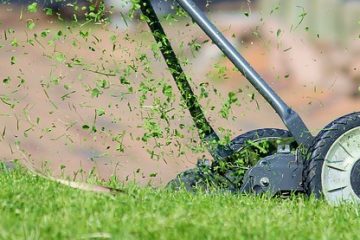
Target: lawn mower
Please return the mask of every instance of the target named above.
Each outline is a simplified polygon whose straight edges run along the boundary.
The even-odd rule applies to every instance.
[[[205,182],[223,183],[226,189],[236,192],[250,194],[286,195],[292,193],[304,193],[320,198],[324,198],[330,203],[335,204],[345,201],[360,203],[360,112],[355,112],[339,118],[329,124],[315,137],[311,133],[301,117],[283,101],[267,83],[252,67],[197,6],[192,0],[175,0],[178,4],[206,34],[212,41],[266,100],[279,116],[288,130],[268,128],[250,131],[235,138],[228,144],[220,144],[220,138],[208,122],[200,105],[192,89],[176,55],[153,7],[150,0],[139,0],[140,8],[182,96],[198,130],[201,141],[207,148],[214,161],[199,160],[196,167],[180,174],[168,184],[176,188],[184,187],[189,191]],[[266,143],[267,151],[260,152],[252,161],[235,163],[248,153],[248,148],[260,143]],[[235,174],[240,171],[245,172],[241,179]],[[249,168],[242,168],[245,164]]]

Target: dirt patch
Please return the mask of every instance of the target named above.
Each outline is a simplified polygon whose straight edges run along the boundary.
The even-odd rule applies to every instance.
[[[157,148],[155,142],[144,143],[141,139],[145,132],[142,119],[151,105],[139,106],[140,91],[128,94],[128,87],[120,83],[120,79],[128,65],[139,64],[139,69],[128,77],[134,89],[138,89],[142,82],[148,79],[145,66],[138,61],[139,54],[144,53],[150,57],[151,79],[165,79],[177,94],[176,88],[162,60],[154,58],[151,49],[153,42],[145,24],[139,24],[129,31],[118,32],[110,27],[84,27],[88,32],[88,37],[81,37],[80,29],[41,15],[27,15],[18,8],[2,7],[0,11],[0,18],[2,31],[0,41],[1,80],[8,79],[3,81],[0,91],[3,100],[0,104],[0,131],[2,135],[0,146],[3,160],[23,159],[22,155],[17,153],[17,145],[21,147],[37,168],[48,169],[56,176],[62,175],[78,179],[85,178],[93,169],[103,179],[115,174],[120,180],[135,180],[142,184],[163,185],[177,173],[191,167],[205,153],[192,153],[186,146],[196,147],[199,141],[195,131],[180,130],[179,125],[192,126],[190,115],[184,110],[175,105],[180,103],[180,99],[175,100],[172,120],[169,127],[179,130],[184,137],[180,139],[172,139],[169,145],[163,142]],[[321,83],[314,81],[307,81],[315,70],[308,62],[321,59],[326,66],[326,58],[317,56],[313,45],[307,43],[298,47],[301,51],[294,51],[291,56],[273,57],[278,42],[262,40],[241,43],[241,33],[238,46],[242,52],[279,93],[305,120],[314,132],[338,116],[358,110],[360,103],[347,92],[342,92],[333,84],[339,81],[336,72],[332,78],[325,70],[313,74],[319,79],[327,79]],[[176,47],[182,57],[188,57],[191,63],[184,68],[192,76],[194,86],[206,83],[211,97],[202,101],[210,121],[217,128],[231,129],[233,136],[255,128],[284,126],[271,109],[237,71],[232,71],[232,65],[218,54],[208,55],[203,53],[216,50],[208,43],[201,53],[193,56],[187,48]],[[165,25],[172,38],[174,46],[180,46],[181,41],[186,42],[193,38],[206,39],[197,27],[187,27],[184,22]],[[228,92],[241,90],[238,94],[240,105],[233,108],[230,120],[220,118],[218,113]],[[251,23],[245,21],[225,31],[228,37],[244,28],[250,29],[255,25],[261,24],[258,19],[253,19]],[[288,77],[284,77],[289,69],[277,70],[283,67],[285,61],[296,63],[303,69]],[[212,66],[215,62],[226,66],[227,71],[221,79],[215,79],[211,73],[215,71]],[[103,87],[98,97],[94,97],[93,90],[104,80],[103,84],[110,84],[111,88]],[[223,31],[235,21],[223,22],[217,21]],[[36,23],[35,29],[29,30],[26,26],[30,20]],[[285,40],[288,46],[299,45],[297,41],[289,39]],[[342,81],[347,81],[353,71],[344,71],[345,77]],[[105,111],[104,115],[95,117],[97,108]],[[309,49],[316,55],[303,55]],[[77,59],[83,61],[86,65],[76,64]],[[277,72],[281,72],[280,79],[275,78]],[[359,69],[355,62],[352,69]],[[179,149],[185,152],[179,156]],[[96,125],[96,132],[91,129]],[[34,39],[34,32],[38,37]],[[212,111],[212,107],[218,110]]]

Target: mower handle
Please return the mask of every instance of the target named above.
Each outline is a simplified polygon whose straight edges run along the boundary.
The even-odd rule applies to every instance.
[[[267,83],[251,66],[246,60],[224,36],[207,17],[196,5],[192,0],[176,0],[181,7],[185,10],[207,35],[232,62],[235,66],[243,75],[257,90],[261,94],[277,113],[299,144],[309,147],[313,139],[313,137],[305,124],[298,114],[287,105],[274,91]]]

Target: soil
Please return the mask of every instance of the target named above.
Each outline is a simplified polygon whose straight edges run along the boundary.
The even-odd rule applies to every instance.
[[[123,181],[134,180],[139,183],[163,186],[178,173],[194,166],[197,159],[202,157],[204,153],[194,153],[187,149],[183,155],[177,155],[176,147],[188,144],[193,139],[198,140],[195,133],[183,132],[184,138],[161,149],[153,148],[153,141],[147,145],[138,140],[144,133],[141,113],[146,113],[146,109],[139,110],[139,93],[123,94],[126,89],[119,82],[119,76],[107,76],[99,73],[115,68],[124,69],[142,50],[151,56],[150,44],[154,43],[145,25],[141,23],[132,24],[132,29],[120,32],[117,29],[94,27],[87,42],[80,38],[77,30],[72,33],[66,30],[66,24],[40,14],[29,15],[17,8],[9,7],[0,7],[0,41],[1,81],[9,76],[12,81],[1,83],[0,94],[3,100],[0,104],[0,160],[7,161],[17,159],[44,171],[49,171],[51,175],[80,180],[88,176],[93,171],[104,180],[113,174]],[[268,25],[263,26],[263,39],[253,39],[242,29],[250,29],[261,24],[257,18],[241,23],[241,18],[235,26],[233,19],[212,17],[229,38],[235,33],[238,37],[233,40],[244,55],[286,102],[302,116],[309,127],[316,134],[325,125],[339,116],[358,110],[360,106],[359,99],[353,95],[357,90],[357,85],[351,79],[356,78],[360,68],[354,60],[351,69],[344,70],[343,66],[349,59],[356,59],[350,52],[355,51],[356,45],[339,55],[343,48],[322,43],[304,40],[303,36],[296,33],[289,34],[281,40],[284,47],[293,47],[291,54],[278,48],[279,42],[271,35],[271,31],[277,28],[279,23],[269,21]],[[223,95],[211,94],[211,100],[203,102],[209,120],[216,129],[221,127],[232,131],[234,136],[256,128],[271,127],[284,127],[274,112],[237,71],[232,70],[233,66],[208,44],[193,58],[190,51],[177,49],[182,57],[186,56],[190,58],[190,64],[185,67],[186,72],[192,77],[194,87],[205,82],[209,83],[209,89],[215,88]],[[193,38],[206,39],[197,27],[186,27],[184,21],[165,26],[175,46],[179,46],[180,40],[186,42]],[[242,90],[239,96],[242,104],[233,108],[231,115],[237,119],[222,119],[216,111],[211,112],[208,106],[213,105],[219,110],[228,91]],[[176,88],[162,60],[151,59],[154,79],[164,78]],[[113,86],[109,89],[105,89],[103,94],[97,98],[91,96],[90,92],[85,90],[95,86],[97,80],[107,79]],[[192,121],[188,113],[179,107],[174,115],[183,117],[175,120],[169,125],[178,129],[179,123],[191,127]],[[51,37],[41,38],[40,33],[47,28],[52,36],[61,29],[67,36],[65,40],[62,36],[53,46],[48,46],[47,42]],[[106,115],[96,118],[97,133],[84,130],[84,125],[92,126],[94,122],[94,109],[105,108]],[[219,63],[227,67],[227,71],[221,79],[214,79],[213,63]],[[143,80],[144,69],[140,67],[137,73],[131,75],[132,84],[137,87]],[[75,57],[82,58],[88,63],[87,67],[77,66],[70,67],[65,64]],[[121,140],[125,148],[124,153],[116,150],[117,144],[113,137],[125,133],[125,137]],[[148,149],[167,153],[158,160],[152,159]],[[113,34],[118,34],[117,51],[112,51],[113,45],[110,39]],[[341,64],[333,64],[330,57],[335,55],[344,58]],[[38,41],[32,46],[25,41],[38,33]],[[26,21],[34,21],[37,25],[32,31],[26,28]],[[66,59],[63,64],[55,59],[58,53],[63,53]],[[59,78],[59,84],[46,88],[47,83]],[[15,47],[9,44],[12,39],[17,39],[19,46]],[[9,27],[16,31],[12,34],[8,33],[5,40],[5,32]],[[9,107],[8,101],[18,101],[14,108]],[[72,46],[71,39],[78,39],[76,47]],[[26,81],[23,86],[17,87],[22,78]],[[11,56],[16,57],[16,63],[11,63]],[[126,37],[136,41],[125,41]],[[4,96],[9,96],[10,100],[4,100]],[[312,75],[317,77],[313,80],[309,79]],[[314,65],[319,66],[319,70],[314,69]],[[103,126],[107,132],[100,131]],[[89,46],[95,46],[94,51]]]

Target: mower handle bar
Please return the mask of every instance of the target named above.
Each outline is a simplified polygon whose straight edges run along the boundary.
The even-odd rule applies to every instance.
[[[307,147],[311,144],[313,137],[303,121],[298,114],[289,107],[274,91],[267,83],[251,66],[246,60],[224,36],[207,17],[196,5],[192,0],[176,0],[181,7],[185,10],[207,35],[231,61],[235,66],[243,75],[267,101],[280,117],[294,137],[297,142]]]

